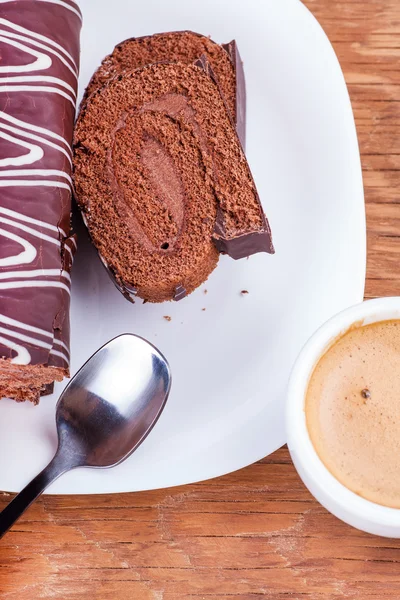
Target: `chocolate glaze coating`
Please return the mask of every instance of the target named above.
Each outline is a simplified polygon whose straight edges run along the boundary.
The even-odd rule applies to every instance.
[[[215,234],[213,239],[215,245],[219,252],[227,254],[235,260],[247,257],[259,252],[266,252],[272,254],[275,252],[272,241],[270,228],[264,214],[264,229],[256,232],[248,233],[230,238],[226,237],[224,228],[223,217],[220,212],[217,218],[214,230]]]
[[[79,37],[81,25],[81,15],[77,4],[71,0],[53,1],[16,0],[1,4],[2,28],[6,42],[1,42],[0,55],[0,66],[9,68],[0,72],[0,134],[1,142],[0,167],[0,355],[22,365],[26,364],[52,366],[69,371],[69,339],[70,273],[76,242],[70,231],[71,191],[71,150],[79,64]]]
[[[175,289],[174,301],[178,301],[182,299],[187,296],[187,291],[182,285],[178,285]]]
[[[238,136],[244,150],[245,150],[246,138],[246,85],[243,64],[235,39],[230,42],[222,45],[230,57],[231,60],[234,67],[236,79],[236,128]]]
[[[272,254],[275,252],[272,240],[271,229],[260,204],[260,214],[262,222],[262,226],[258,231],[244,232],[240,232],[236,235],[228,237],[225,225],[224,214],[220,207],[218,210],[215,224],[213,238],[214,243],[218,251],[227,254],[235,260],[243,258],[259,252],[266,252]],[[219,90],[219,85],[211,67],[205,56],[201,56],[194,64],[202,68],[214,82]],[[258,194],[255,184],[254,186],[259,201]],[[228,116],[230,112],[227,110]],[[223,100],[225,98],[221,95]],[[238,130],[237,134],[239,138]]]

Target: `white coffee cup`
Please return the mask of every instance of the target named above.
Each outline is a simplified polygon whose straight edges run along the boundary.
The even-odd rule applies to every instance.
[[[400,509],[386,507],[364,499],[348,489],[333,476],[320,459],[311,441],[306,424],[305,409],[305,399],[310,377],[318,361],[333,341],[355,324],[360,326],[382,321],[400,318],[400,297],[388,297],[363,302],[344,311],[333,317],[314,333],[302,350],[295,364],[289,381],[286,412],[287,443],[294,464],[302,480],[313,495],[324,507],[341,520],[365,532],[387,537],[400,538]],[[400,372],[393,375],[400,376]],[[400,460],[399,456],[394,460]]]

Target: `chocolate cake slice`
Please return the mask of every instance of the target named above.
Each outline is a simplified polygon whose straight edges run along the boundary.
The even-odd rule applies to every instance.
[[[269,226],[265,218],[248,164],[218,86],[206,64],[195,65],[159,63],[118,76],[107,85],[92,94],[82,109],[76,125],[74,140],[74,175],[76,196],[93,241],[106,265],[127,298],[132,299],[137,296],[152,302],[181,298],[201,284],[216,266],[220,249],[237,259],[259,251],[273,252]]]
[[[9,397],[18,401],[29,400],[36,403],[40,395],[51,392],[54,381],[60,381],[69,374],[69,339],[70,273],[76,242],[70,231],[72,151],[71,146],[75,112],[79,58],[79,37],[81,26],[81,13],[76,3],[71,0],[61,2],[25,0],[1,3],[0,79],[0,398]]]
[[[191,64],[204,55],[209,62],[218,81],[232,118],[235,123],[241,143],[245,147],[246,92],[243,67],[237,46],[235,41],[220,45],[203,35],[189,31],[178,31],[128,39],[117,45],[111,54],[105,57],[101,65],[93,75],[84,95],[84,103],[90,94],[101,87],[116,75],[143,67],[148,64],[160,62],[182,62],[186,64]]]

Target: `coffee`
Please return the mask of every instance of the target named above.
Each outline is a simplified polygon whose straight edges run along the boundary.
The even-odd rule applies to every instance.
[[[320,458],[327,468],[341,483],[354,492],[370,501],[390,507],[400,508],[400,320],[391,320],[360,327],[354,327],[333,343],[316,365],[308,385],[305,405],[307,426],[311,440]]]

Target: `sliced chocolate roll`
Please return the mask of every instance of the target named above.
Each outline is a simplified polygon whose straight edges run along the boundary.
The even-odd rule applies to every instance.
[[[181,62],[187,64],[192,64],[203,55],[207,58],[218,81],[232,118],[236,125],[239,137],[244,148],[245,143],[246,92],[243,66],[235,40],[223,45],[219,45],[206,36],[189,31],[179,31],[158,34],[125,40],[116,46],[112,53],[104,58],[101,65],[93,75],[85,92],[84,101],[92,93],[108,82],[114,76],[143,67],[148,64],[160,62]]]
[[[105,264],[126,296],[131,299],[136,296],[154,302],[181,298],[192,291],[206,279],[217,264],[220,249],[237,259],[259,251],[273,252],[269,227],[264,215],[250,170],[219,89],[206,63],[199,66],[176,63],[151,65],[119,76],[89,97],[78,118],[74,139],[74,174],[76,195],[92,238]]]
[[[55,1],[16,0],[1,3],[0,80],[0,397],[10,397],[19,401],[30,400],[36,403],[40,395],[51,392],[53,382],[69,375],[69,343],[70,271],[76,244],[70,230],[72,150],[71,145],[76,102],[81,14],[77,4],[71,0]]]

